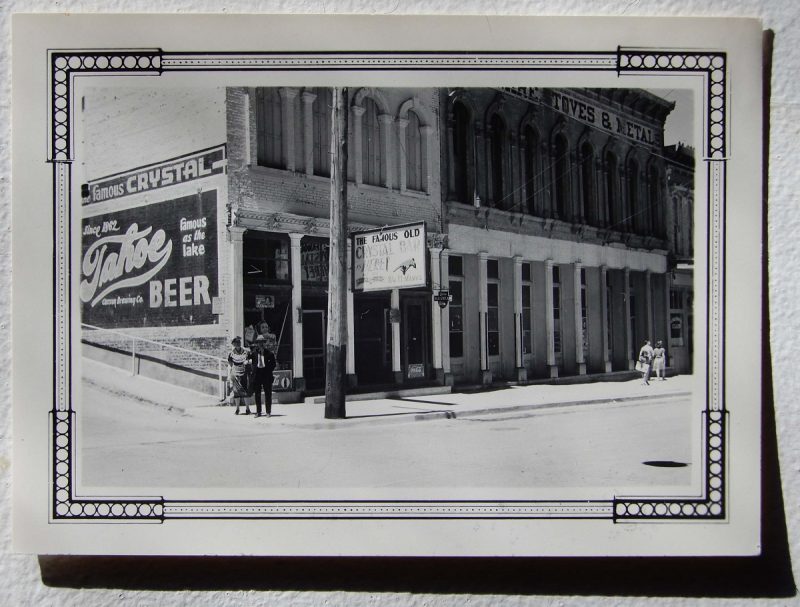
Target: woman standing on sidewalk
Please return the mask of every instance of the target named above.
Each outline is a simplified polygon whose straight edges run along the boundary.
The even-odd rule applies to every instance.
[[[245,415],[251,414],[249,407],[249,368],[250,363],[249,352],[245,349],[241,347],[241,339],[237,336],[232,341],[233,348],[229,354],[228,359],[232,389],[232,400],[236,407],[235,414],[239,416],[240,410],[242,404],[246,407]]]
[[[665,350],[662,341],[658,340],[654,349],[653,350],[653,371],[656,377],[663,381],[665,378]]]
[[[644,344],[640,350],[639,357],[636,367],[643,373],[643,385],[649,385],[649,381],[651,370],[651,364],[653,357],[653,353],[654,351],[649,340],[645,340]]]

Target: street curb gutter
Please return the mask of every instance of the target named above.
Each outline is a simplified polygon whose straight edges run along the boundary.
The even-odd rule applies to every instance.
[[[550,403],[541,403],[526,405],[503,406],[459,411],[431,411],[416,413],[401,413],[377,414],[366,417],[352,417],[339,420],[328,420],[304,424],[300,423],[287,423],[286,425],[311,429],[339,429],[356,425],[406,423],[413,421],[421,421],[443,419],[456,419],[460,417],[518,412],[587,405],[597,405],[628,402],[642,400],[643,396],[633,396],[629,397],[617,397],[591,400],[569,401]],[[652,397],[654,401],[667,400],[692,395],[690,391],[661,394]]]

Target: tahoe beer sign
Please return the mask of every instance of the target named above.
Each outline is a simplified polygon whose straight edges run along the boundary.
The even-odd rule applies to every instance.
[[[215,323],[216,318],[212,311],[212,298],[216,296],[217,274],[217,191],[211,190],[205,192],[84,218],[82,222],[82,254],[79,290],[83,323],[110,328],[175,326]]]
[[[370,291],[422,287],[427,286],[426,249],[426,236],[425,223],[417,223],[360,232],[353,234],[353,282],[355,290]]]

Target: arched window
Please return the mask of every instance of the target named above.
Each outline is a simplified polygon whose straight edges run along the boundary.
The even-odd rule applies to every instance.
[[[363,105],[365,111],[362,118],[362,177],[363,183],[380,186],[385,183],[385,170],[382,150],[378,108],[375,102],[365,97]]]
[[[649,229],[656,237],[664,238],[663,219],[663,211],[662,196],[660,180],[660,172],[653,163],[648,170],[648,183],[649,203],[648,207],[649,213]]]
[[[315,89],[316,97],[313,106],[313,171],[315,175],[330,177],[330,160],[331,112],[332,102],[330,89],[326,88]]]
[[[618,167],[616,155],[607,151],[605,157],[606,213],[611,229],[622,230],[624,221],[620,199],[618,193]]]
[[[628,213],[629,218],[633,220],[627,223],[632,224],[633,230],[637,233],[642,233],[644,216],[642,211],[645,210],[639,199],[639,167],[638,162],[633,158],[629,158],[626,169]]]
[[[405,130],[405,137],[404,148],[406,167],[406,188],[410,190],[423,191],[425,190],[423,162],[424,153],[423,148],[423,138],[421,132],[421,125],[418,115],[412,111],[408,111],[408,123]]]
[[[456,101],[453,105],[453,140],[452,145],[453,155],[452,162],[453,176],[452,193],[459,202],[471,204],[473,200],[473,191],[469,168],[473,158],[473,143],[470,111],[463,103]]]
[[[284,168],[282,145],[282,129],[281,98],[277,88],[257,88],[256,93],[257,154],[257,161],[259,165],[277,168]]]
[[[492,205],[498,208],[504,208],[508,206],[505,196],[504,174],[506,130],[505,124],[500,116],[496,114],[490,119],[490,149],[491,179],[491,199]]]
[[[590,143],[586,140],[581,147],[581,194],[582,216],[585,221],[591,225],[595,226],[599,225],[597,198],[595,184],[595,166],[594,151]]]
[[[556,138],[555,143],[555,156],[553,163],[555,171],[554,178],[554,197],[556,217],[563,220],[567,220],[570,218],[569,205],[569,194],[570,166],[569,149],[567,141],[564,136],[559,134]]]
[[[539,185],[540,179],[540,169],[539,140],[533,128],[528,125],[524,130],[525,148],[524,152],[525,160],[525,186],[526,200],[528,213],[537,215],[540,211],[537,204],[540,199]]]

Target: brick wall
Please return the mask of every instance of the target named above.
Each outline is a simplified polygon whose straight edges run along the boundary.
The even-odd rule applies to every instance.
[[[256,124],[253,89],[230,88],[226,95],[228,109],[227,120],[230,167],[230,194],[241,209],[263,213],[284,212],[313,217],[327,217],[329,212],[330,180],[324,177],[306,175],[303,163],[298,163],[295,172],[256,166],[255,130]],[[434,89],[381,89],[380,93],[393,116],[397,117],[402,108],[410,99],[424,111],[433,128],[431,145],[430,185],[428,193],[402,192],[398,189],[399,168],[394,166],[393,188],[368,185],[357,186],[352,180],[348,185],[349,216],[352,221],[378,225],[388,225],[425,220],[431,230],[440,230],[441,199],[438,175],[440,159],[438,117],[438,91]],[[395,120],[390,127],[390,145],[394,148],[393,163],[398,164],[399,144]],[[303,113],[295,110],[295,133],[303,128]],[[302,158],[302,150],[295,155]]]

